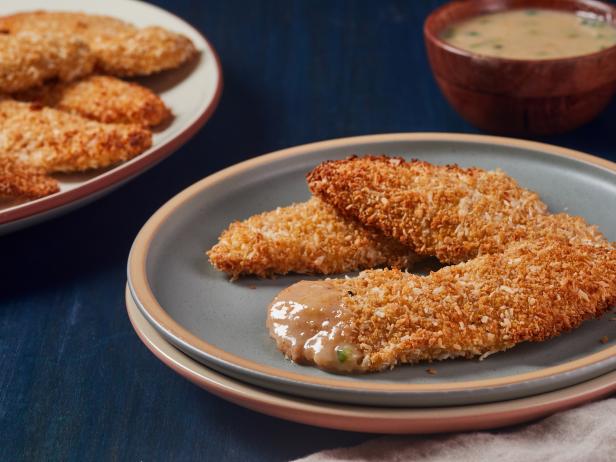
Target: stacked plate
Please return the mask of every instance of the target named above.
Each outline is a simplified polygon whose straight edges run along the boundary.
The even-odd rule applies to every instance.
[[[616,240],[616,216],[610,210],[616,200],[616,164],[588,155],[538,143],[493,137],[446,134],[395,134],[342,139],[297,147],[246,161],[200,181],[173,198],[151,217],[137,236],[129,258],[127,304],[132,323],[142,340],[162,361],[192,381],[225,398],[265,413],[305,423],[341,429],[376,432],[427,432],[463,430],[501,426],[539,417],[616,391],[616,323],[609,321],[610,315],[585,323],[581,328],[544,343],[524,344],[483,361],[467,360],[446,361],[430,365],[438,372],[434,375],[426,373],[426,365],[403,366],[388,372],[356,376],[335,375],[285,360],[268,335],[265,327],[266,307],[278,291],[303,277],[293,276],[270,280],[242,279],[233,283],[210,266],[204,254],[230,222],[267,210],[309,198],[304,176],[320,161],[343,158],[351,154],[382,153],[422,159],[436,164],[449,163],[493,169],[502,168],[523,186],[538,192],[553,211],[565,210],[598,225],[610,240]],[[607,336],[608,343],[598,341]]]

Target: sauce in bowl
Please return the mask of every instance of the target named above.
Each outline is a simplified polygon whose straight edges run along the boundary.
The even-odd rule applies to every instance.
[[[548,9],[520,9],[480,15],[449,27],[441,34],[441,38],[452,45],[474,53],[502,58],[531,60],[554,59],[583,55],[597,52],[616,45],[616,27],[609,23],[589,14],[568,12]]]

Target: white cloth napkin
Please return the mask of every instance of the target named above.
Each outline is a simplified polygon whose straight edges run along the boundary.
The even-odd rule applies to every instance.
[[[386,437],[371,440],[354,447],[322,451],[297,460],[303,462],[323,462],[327,461],[344,462],[373,462],[377,461],[396,462],[464,462],[468,461],[477,462],[485,461],[506,462],[612,462],[616,461],[616,397],[553,415],[537,423],[501,430],[424,437],[420,436]]]

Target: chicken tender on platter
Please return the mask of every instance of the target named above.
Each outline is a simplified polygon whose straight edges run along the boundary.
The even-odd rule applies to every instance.
[[[420,255],[436,256],[442,263],[456,263],[469,260],[479,255],[501,252],[511,243],[526,239],[538,239],[554,236],[583,241],[601,242],[605,238],[593,227],[589,226],[580,218],[562,214],[551,216],[537,194],[519,186],[517,182],[500,170],[488,171],[477,168],[462,168],[455,165],[434,165],[421,161],[406,161],[402,158],[382,156],[365,156],[325,162],[315,168],[308,176],[308,183],[312,192],[346,216],[353,218],[412,248]]]
[[[217,244],[207,253],[214,267],[227,273],[234,279],[242,275],[252,274],[262,277],[269,277],[278,274],[283,275],[291,272],[309,274],[332,274],[382,266],[398,267],[404,269],[410,267],[417,259],[416,255],[407,247],[374,231],[366,229],[356,222],[342,217],[332,207],[313,197],[306,202],[295,204],[253,216],[243,221],[232,223],[221,235]]]
[[[584,244],[558,240],[525,241],[514,244],[501,253],[480,256],[468,262],[446,267],[427,276],[418,276],[396,270],[370,270],[362,272],[357,278],[299,282],[282,291],[269,306],[267,325],[280,350],[290,359],[335,372],[358,372],[379,371],[400,364],[456,358],[484,357],[511,348],[519,343],[543,341],[575,328],[585,320],[601,316],[616,300],[616,248],[610,244]]]
[[[28,103],[20,102],[4,98],[0,103],[0,153],[28,166],[39,168],[45,172],[72,172],[107,167],[134,157],[151,146],[152,139],[150,131],[137,125],[119,124],[104,124],[58,110]]]
[[[86,43],[78,38],[68,36],[64,34],[51,34],[46,31],[42,30],[37,32],[21,33],[13,35],[5,34],[0,34],[0,92],[9,93],[20,91],[43,84],[47,80],[56,78],[62,81],[70,81],[91,73],[94,65],[94,57]]]
[[[69,12],[36,11],[17,14],[0,18],[0,29],[11,34],[26,32],[38,34],[49,32],[63,34],[83,40],[90,48],[96,60],[96,67],[99,72],[119,76],[143,76],[178,67],[192,58],[197,53],[193,43],[187,37],[156,26],[140,28],[118,19],[106,16]]]
[[[147,88],[135,83],[126,82],[111,76],[93,75],[80,80],[66,83],[62,82],[51,83],[20,93],[13,95],[17,100],[37,103],[75,114],[104,123],[115,123],[134,124],[153,127],[160,124],[168,119],[171,113],[160,97]]]
[[[0,153],[0,200],[13,199],[34,199],[46,196],[59,191],[59,186],[56,180],[48,176],[41,170],[21,163],[12,158],[4,156]]]

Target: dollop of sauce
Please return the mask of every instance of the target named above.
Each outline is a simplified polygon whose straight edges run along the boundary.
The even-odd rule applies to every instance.
[[[301,281],[279,292],[268,308],[267,326],[279,349],[289,358],[298,363],[311,364],[323,369],[335,372],[362,372],[362,356],[358,347],[352,343],[351,329],[348,320],[348,313],[343,304],[343,291],[331,281]]]
[[[445,30],[441,35],[444,40],[459,48],[483,55],[515,59],[531,59],[536,60],[562,58],[593,53],[616,45],[616,27],[602,18],[587,12],[571,12],[538,8],[530,9],[514,9],[477,16],[453,25]]]

